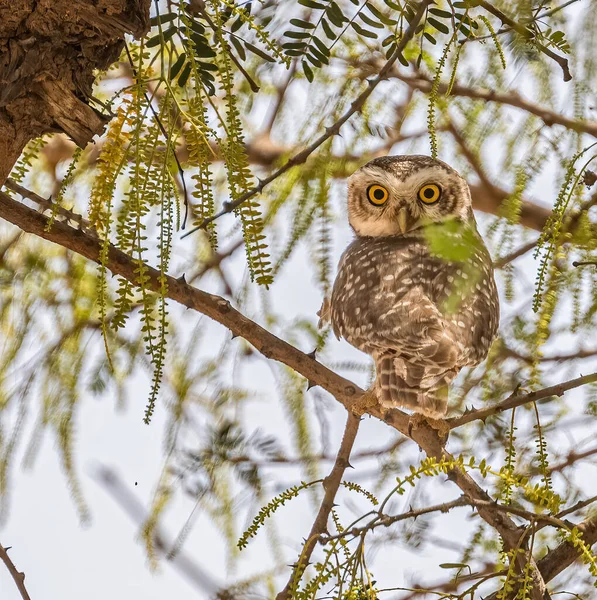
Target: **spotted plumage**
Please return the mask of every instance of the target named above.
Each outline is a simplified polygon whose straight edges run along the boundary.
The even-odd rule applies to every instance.
[[[431,417],[444,416],[447,410],[449,384],[463,367],[476,365],[486,357],[498,329],[499,305],[490,256],[476,228],[468,185],[456,171],[444,163],[425,156],[395,156],[375,159],[354,173],[348,181],[348,219],[357,236],[341,257],[330,301],[322,317],[330,319],[335,334],[374,358],[377,372],[375,386],[380,403],[386,407],[407,407]]]

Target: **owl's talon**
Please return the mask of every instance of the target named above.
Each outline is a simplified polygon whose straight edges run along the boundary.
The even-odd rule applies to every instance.
[[[361,416],[368,411],[368,409],[378,405],[378,400],[376,390],[373,388],[368,390],[353,402],[351,409],[354,415]]]
[[[440,438],[447,441],[451,429],[449,424],[443,419],[436,419],[425,415],[421,413],[415,413],[410,416],[408,424],[408,433],[409,437],[412,437],[412,431],[419,428],[424,423],[434,430],[436,430]]]

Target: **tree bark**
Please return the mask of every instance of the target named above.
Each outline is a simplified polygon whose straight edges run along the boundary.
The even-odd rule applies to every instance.
[[[124,36],[129,33],[138,38],[148,31],[150,0],[0,0],[0,185],[4,183],[24,147],[31,140],[48,132],[64,132],[83,148],[94,136],[102,133],[109,118],[90,105],[96,70],[105,70],[118,58],[124,46]]]

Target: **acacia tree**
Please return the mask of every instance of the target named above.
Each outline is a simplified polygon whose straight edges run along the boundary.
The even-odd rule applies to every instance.
[[[564,591],[585,599],[597,580],[595,490],[582,463],[597,454],[594,443],[596,327],[594,158],[597,123],[591,116],[596,97],[597,31],[595,0],[547,1],[318,0],[241,2],[229,0],[63,2],[33,4],[24,0],[0,8],[3,92],[0,96],[0,216],[5,220],[0,247],[0,325],[4,337],[0,365],[0,490],[7,504],[10,478],[19,454],[32,463],[41,435],[53,432],[76,506],[84,518],[87,507],[77,479],[74,435],[86,395],[114,395],[126,403],[130,378],[141,370],[151,380],[145,411],[133,406],[149,425],[158,402],[168,411],[164,470],[143,533],[150,559],[175,558],[192,528],[194,509],[169,547],[159,533],[159,518],[175,494],[186,494],[219,526],[233,559],[269,523],[270,568],[261,557],[255,578],[202,588],[206,595],[357,598],[400,597],[543,599]],[[339,241],[346,240],[343,179],[373,156],[426,152],[449,161],[469,179],[474,204],[497,267],[503,307],[500,336],[485,364],[460,376],[451,392],[451,415],[441,422],[414,422],[400,409],[383,414],[367,392],[372,366],[316,327],[316,311],[287,313],[287,282],[316,289],[319,300],[329,292]],[[420,570],[409,584],[376,576],[377,547],[443,545],[446,556],[433,575]],[[254,426],[255,395],[263,392],[254,374],[261,359],[269,365],[276,390],[265,401],[282,407],[290,443],[278,420]],[[278,537],[294,507],[278,508],[296,498],[307,498],[316,513],[294,548],[282,548]],[[28,595],[19,572],[2,546],[0,552],[24,598]],[[451,260],[466,260],[466,248],[443,244]],[[335,448],[329,425],[344,420],[345,429]],[[384,443],[372,445],[371,436],[357,435],[364,421]],[[115,489],[114,473],[105,472],[105,483]],[[201,315],[221,324],[215,330]],[[286,465],[283,480],[275,466]]]

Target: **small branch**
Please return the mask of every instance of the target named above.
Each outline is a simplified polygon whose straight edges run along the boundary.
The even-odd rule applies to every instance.
[[[502,92],[481,88],[473,88],[455,84],[450,91],[451,96],[465,97],[508,105],[523,110],[540,118],[546,126],[550,127],[556,124],[581,133],[586,133],[597,138],[597,122],[570,118],[533,103],[525,99],[516,92]],[[420,73],[416,75],[406,75],[396,69],[392,72],[392,76],[412,87],[428,94],[432,90],[433,81]],[[448,89],[447,83],[440,83],[438,90],[440,94],[445,94]]]
[[[564,382],[536,391],[525,394],[517,395],[516,393],[500,403],[488,407],[483,409],[473,410],[460,416],[446,419],[452,429],[476,420],[484,420],[491,416],[523,405],[531,402],[547,398],[553,396],[561,396],[567,391],[597,381],[597,373],[595,373]]]
[[[566,541],[547,553],[548,554],[538,561],[538,567],[546,581],[550,581],[575,562],[579,560],[580,556],[577,550],[571,542]],[[590,547],[594,545],[597,541],[597,517],[592,517],[575,526],[581,531],[583,541]]]
[[[420,516],[436,512],[448,513],[453,508],[472,505],[471,501],[465,496],[462,496],[452,501],[419,509],[413,509],[395,516],[381,515],[376,516],[368,525],[360,527],[354,527],[337,534],[329,536],[320,536],[319,542],[324,545],[333,540],[349,536],[357,537],[380,526],[388,527],[400,521],[411,519],[415,519]]]
[[[142,504],[115,472],[107,467],[102,466],[95,471],[94,477],[113,498],[138,528],[142,527],[146,517],[146,511]],[[194,561],[184,551],[180,551],[168,561],[197,589],[209,597],[216,597],[224,588],[219,582],[215,581],[210,573]],[[155,546],[163,555],[167,555],[172,545],[157,526],[153,532],[153,542]]]
[[[258,185],[243,194],[235,200],[226,204],[224,208],[213,216],[206,219],[181,237],[185,237],[198,230],[203,229],[210,223],[224,215],[232,212],[247,200],[262,192],[265,187],[293,167],[305,163],[309,156],[330,138],[338,134],[342,126],[356,113],[360,111],[371,94],[380,83],[387,79],[394,64],[414,35],[415,31],[427,8],[434,0],[422,0],[416,13],[401,39],[396,49],[374,79],[369,80],[367,88],[352,102],[348,110],[332,125],[326,128],[325,132],[307,147],[296,154],[270,176],[260,181]]]
[[[501,269],[515,260],[531,251],[537,245],[538,239],[525,243],[517,249],[513,251],[509,254],[501,258],[494,261],[494,268]]]
[[[518,23],[513,19],[485,0],[479,0],[478,5],[482,7],[487,11],[495,16],[505,25],[509,26],[525,39],[529,40],[544,54],[559,64],[563,72],[563,78],[566,82],[572,79],[569,69],[568,60],[554,52],[546,46],[535,40],[533,40],[534,32],[527,27]]]
[[[350,466],[349,458],[359,428],[360,418],[349,412],[341,445],[333,469],[323,482],[325,493],[321,505],[306,542],[297,561],[292,570],[291,576],[283,590],[277,595],[276,600],[287,600],[290,596],[292,590],[298,583],[309,562],[314,549],[321,534],[327,531],[327,525],[330,513],[334,505],[334,501],[346,468]]]
[[[18,571],[18,570],[8,555],[7,549],[0,544],[0,558],[4,563],[14,581],[17,588],[23,600],[31,600],[24,583],[25,577],[25,573]]]
[[[550,473],[559,472],[563,471],[566,468],[573,465],[578,461],[583,459],[588,458],[597,454],[597,446],[588,450],[581,452],[572,451],[568,455],[565,461],[550,467],[549,470]]]
[[[593,496],[585,500],[580,501],[571,507],[562,511],[555,516],[558,518],[562,518],[566,516],[584,508],[597,501],[597,496]]]

